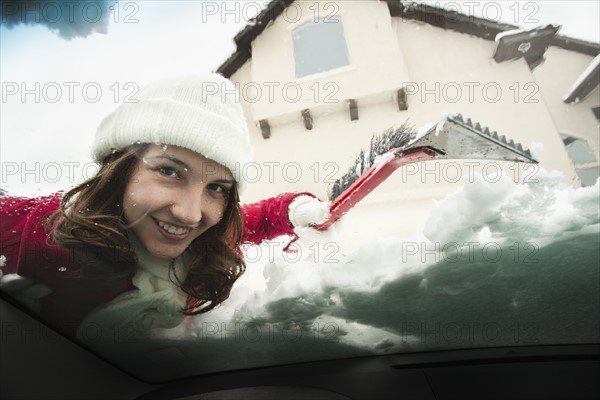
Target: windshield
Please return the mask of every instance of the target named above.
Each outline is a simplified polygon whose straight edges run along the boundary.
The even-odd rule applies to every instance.
[[[1,140],[3,220],[14,224],[2,231],[2,290],[50,323],[89,307],[75,325],[55,327],[135,376],[150,381],[164,381],[198,374],[327,359],[439,350],[534,345],[599,343],[600,337],[600,245],[598,109],[598,4],[594,2],[533,2],[508,4],[474,2],[399,3],[366,1],[237,2],[175,1],[63,2],[3,3],[1,34],[2,100]],[[203,213],[204,222],[228,212],[221,192],[239,189],[246,229],[255,203],[287,193],[310,193],[323,202],[291,216],[293,232],[238,246],[246,267],[225,300],[208,312],[187,316],[171,306],[175,290],[165,289],[154,275],[132,275],[107,286],[93,287],[106,302],[82,305],[73,297],[65,304],[59,292],[79,293],[74,279],[48,278],[50,271],[27,273],[29,266],[11,267],[10,250],[33,242],[47,244],[43,230],[30,229],[24,219],[57,211],[62,194],[103,171],[89,155],[107,125],[126,131],[129,123],[103,120],[119,106],[141,105],[161,88],[144,89],[152,81],[215,71],[229,79],[236,90],[223,90],[218,101],[241,104],[245,121],[240,123],[232,110],[218,121],[248,129],[252,161],[214,158],[222,176],[206,186],[213,214]],[[140,167],[130,174],[152,188],[117,211],[129,218],[122,239],[155,255],[147,241],[145,225],[132,223],[135,206],[181,188],[205,185],[204,175],[193,175],[213,159],[198,161],[180,148],[164,155],[169,142],[148,139],[149,148],[131,150]],[[43,259],[45,268],[67,276],[71,270],[60,254],[37,247],[18,260]],[[151,215],[167,240],[180,240],[186,230],[161,210]],[[101,258],[96,250],[74,258],[80,263],[103,262],[112,273],[131,260]],[[177,283],[177,273],[189,278],[189,253],[161,273],[165,282]],[[146,166],[163,179],[178,178],[161,187],[142,174]],[[149,121],[168,110],[147,108],[138,120]],[[246,139],[227,140],[223,134],[220,147],[231,151]],[[190,125],[194,136],[209,132],[214,125]],[[108,154],[119,154],[113,141],[105,146]],[[92,234],[80,229],[74,235],[78,240]],[[22,203],[22,198],[44,197],[36,203]],[[165,96],[184,96],[183,91],[169,91]],[[70,199],[70,205],[84,200],[81,194]],[[146,289],[153,291],[151,297],[137,296]],[[164,124],[148,135],[160,135]],[[142,264],[145,256],[138,252],[135,259]],[[335,217],[324,226],[323,215]]]

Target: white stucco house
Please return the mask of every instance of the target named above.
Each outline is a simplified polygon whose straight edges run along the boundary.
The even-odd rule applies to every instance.
[[[235,39],[237,51],[216,70],[237,84],[256,151],[256,164],[243,167],[245,178],[253,182],[241,200],[252,201],[285,191],[310,191],[326,199],[328,185],[350,167],[360,149],[368,147],[371,136],[408,121],[418,128],[438,121],[444,113],[458,112],[526,146],[535,147],[541,168],[564,171],[564,180],[575,186],[593,184],[598,176],[600,103],[598,54],[599,44],[559,36],[557,26],[548,25],[527,31],[514,26],[456,13],[430,6],[393,0],[327,1],[303,1],[277,0],[271,2]],[[367,218],[384,233],[408,232],[421,225],[433,198],[441,198],[456,188],[464,177],[473,172],[473,164],[437,161],[398,171],[359,205],[354,212],[358,218]],[[537,166],[479,162],[474,169],[485,174],[501,168],[516,180],[534,179]]]

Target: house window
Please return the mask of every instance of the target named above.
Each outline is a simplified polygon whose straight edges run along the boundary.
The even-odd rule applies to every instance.
[[[578,176],[581,180],[582,186],[593,186],[596,182],[600,174],[600,169],[597,165],[597,167],[585,168],[578,168],[577,171]]]
[[[344,66],[349,65],[349,60],[342,22],[338,16],[320,20],[308,22],[294,29],[292,34],[293,40],[296,74],[294,75],[298,78],[321,72],[327,71]]]
[[[593,186],[600,175],[600,166],[592,148],[586,140],[578,138],[565,134],[561,134],[562,139],[568,154],[576,169],[576,171],[580,179],[583,186]]]

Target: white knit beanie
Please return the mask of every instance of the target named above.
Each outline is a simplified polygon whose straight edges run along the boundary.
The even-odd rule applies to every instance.
[[[121,105],[104,119],[98,128],[92,150],[92,156],[96,162],[100,162],[114,151],[122,149],[135,143],[150,143],[180,146],[194,151],[228,168],[232,173],[240,188],[244,185],[240,174],[246,164],[252,161],[253,149],[250,142],[248,129],[235,87],[230,81],[217,74],[205,74],[165,80],[153,83],[141,89],[134,97],[138,101]]]

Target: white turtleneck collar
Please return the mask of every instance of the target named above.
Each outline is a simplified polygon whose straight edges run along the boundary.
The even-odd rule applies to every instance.
[[[131,281],[136,289],[123,293],[108,303],[99,307],[90,313],[81,324],[77,334],[79,338],[85,340],[81,335],[93,325],[94,330],[100,329],[103,337],[112,339],[120,332],[127,332],[128,337],[135,335],[147,336],[154,328],[174,328],[184,320],[185,316],[180,311],[186,304],[186,296],[174,282],[183,281],[187,272],[181,256],[171,261],[155,257],[147,251],[132,233],[129,234],[132,250],[136,253],[138,260],[138,267]]]
[[[156,257],[149,253],[138,240],[133,233],[128,233],[132,249],[136,254],[138,261],[138,268],[132,280],[135,287],[145,294],[166,290],[172,290],[174,285],[171,279],[177,281],[176,277],[181,281],[185,278],[186,270],[183,264],[182,256],[172,260],[167,260]]]

